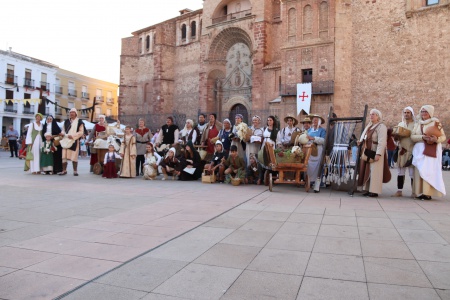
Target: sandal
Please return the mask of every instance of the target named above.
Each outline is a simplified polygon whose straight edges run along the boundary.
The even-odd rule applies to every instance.
[[[61,176],[63,175],[66,175],[67,173],[67,171],[63,171],[57,174]]]
[[[77,172],[74,172],[73,176],[74,175],[75,176],[79,176]]]

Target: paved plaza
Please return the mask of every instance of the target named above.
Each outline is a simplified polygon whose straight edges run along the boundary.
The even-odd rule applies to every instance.
[[[305,193],[304,189],[285,185],[275,186],[273,194],[265,186],[206,184],[198,182],[146,181],[140,179],[106,179],[90,174],[87,158],[80,161],[80,176],[74,178],[71,167],[67,176],[32,175],[23,173],[23,161],[9,157],[9,153],[0,151],[0,299],[134,299],[157,300],[198,299],[302,299],[450,299],[450,197],[429,201],[390,197],[395,191],[395,172],[391,182],[384,186],[382,198],[374,199],[323,188],[320,193]],[[443,172],[449,192],[450,172]],[[405,194],[410,195],[411,189],[405,188]]]

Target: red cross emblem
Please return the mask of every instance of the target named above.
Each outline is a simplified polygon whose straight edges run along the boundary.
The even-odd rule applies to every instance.
[[[299,95],[299,98],[302,98],[302,102],[306,101],[305,100],[305,98],[309,98],[309,96],[305,94],[305,92],[304,90],[302,95]]]

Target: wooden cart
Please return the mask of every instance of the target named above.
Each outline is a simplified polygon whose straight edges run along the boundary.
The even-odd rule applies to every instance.
[[[269,155],[270,165],[272,171],[278,171],[278,178],[273,178],[272,173],[269,174],[269,189],[272,193],[274,183],[275,184],[286,184],[305,185],[306,192],[308,192],[310,188],[310,180],[307,174],[308,163],[311,153],[311,149],[310,145],[305,145],[301,148],[304,154],[304,158],[301,163],[277,163],[275,152],[273,147],[270,143],[266,143],[265,146]],[[286,172],[295,173],[295,179],[286,178]],[[305,172],[305,181],[301,180],[301,172]]]

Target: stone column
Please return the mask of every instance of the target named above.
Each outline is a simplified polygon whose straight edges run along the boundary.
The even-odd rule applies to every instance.
[[[20,136],[22,131],[21,124],[21,118],[19,117],[15,117],[13,120],[13,125],[14,129],[18,131],[19,132],[19,136]]]

